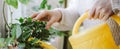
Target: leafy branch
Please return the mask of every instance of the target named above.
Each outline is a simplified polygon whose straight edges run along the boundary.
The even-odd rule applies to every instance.
[[[12,36],[16,36],[16,35],[13,34],[20,34],[19,36],[17,36],[17,39],[20,43],[24,43],[28,45],[26,47],[30,49],[30,47],[36,47],[37,46],[37,47],[41,47],[42,46],[36,45],[36,41],[41,40],[41,41],[49,41],[51,37],[52,38],[52,36],[57,35],[57,36],[62,36],[58,34],[63,33],[59,31],[56,31],[54,29],[48,30],[45,29],[45,26],[46,26],[46,22],[43,21],[32,20],[32,18],[20,18],[20,19],[18,19],[20,23],[20,24],[13,24],[13,27],[17,25],[19,26],[19,28],[22,28],[17,30],[18,32],[15,33],[12,33]],[[29,38],[33,37],[34,39],[33,41],[30,42],[28,42],[28,40]],[[16,29],[16,28],[13,28],[13,29]],[[30,47],[28,47],[29,45]],[[21,30],[21,31],[20,30]],[[21,33],[21,34],[20,33]]]

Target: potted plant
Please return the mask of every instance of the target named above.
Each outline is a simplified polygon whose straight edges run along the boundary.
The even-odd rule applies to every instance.
[[[0,48],[9,49],[39,49],[37,48],[42,49],[55,49],[55,48],[47,43],[50,39],[51,37],[52,39],[53,35],[58,35],[56,36],[63,34],[65,34],[52,28],[48,30],[45,29],[46,22],[34,20],[31,20],[33,19],[29,17],[25,18],[20,18],[16,19],[20,22],[18,23],[14,23],[14,24],[12,23],[9,25],[6,20],[6,17],[4,13],[4,7],[6,2],[8,5],[14,6],[12,7],[17,8],[18,6],[18,0],[5,0],[3,7],[3,14],[6,25],[7,24],[6,28],[7,26],[7,31],[6,38],[0,38]],[[51,7],[50,5],[46,6],[47,4],[47,0],[43,0],[41,4],[40,5],[40,10],[41,8],[43,9],[45,8],[50,9]],[[26,4],[30,1],[28,0],[19,0],[21,3]],[[12,11],[11,14],[12,16]]]

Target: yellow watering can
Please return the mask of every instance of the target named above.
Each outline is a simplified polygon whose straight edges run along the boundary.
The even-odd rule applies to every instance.
[[[87,12],[81,16],[77,21],[74,26],[72,33],[72,35],[69,39],[69,40],[71,44],[73,49],[120,49],[119,46],[116,45],[113,39],[112,34],[109,27],[107,23],[104,23],[93,27],[93,28],[82,31],[83,32],[78,32],[80,26],[83,21],[87,18],[88,14]],[[113,19],[120,25],[120,17],[119,17],[115,15],[113,15],[112,18]]]
[[[58,49],[56,48],[55,47],[51,45],[46,43],[46,42],[39,40],[38,41],[34,42],[38,44],[45,49]],[[31,37],[27,40],[30,41],[36,39],[32,37]]]

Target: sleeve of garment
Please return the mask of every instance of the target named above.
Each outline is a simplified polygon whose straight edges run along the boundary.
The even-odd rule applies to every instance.
[[[115,14],[118,14],[120,11],[120,0],[111,0],[112,9]]]
[[[54,10],[58,10],[62,13],[62,17],[61,21],[53,24],[52,27],[58,30],[64,31],[71,30],[72,29],[74,24],[79,16],[80,15],[77,9],[78,6],[76,2],[75,4],[76,0],[71,0],[71,1],[68,6],[69,7],[65,9],[61,8],[54,9]]]

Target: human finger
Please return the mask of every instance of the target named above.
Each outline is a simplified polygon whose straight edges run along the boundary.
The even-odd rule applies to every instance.
[[[55,23],[57,21],[55,17],[53,17],[47,22],[46,29],[49,29],[53,23]]]
[[[35,13],[33,14],[32,14],[31,18],[35,18],[39,13]]]

